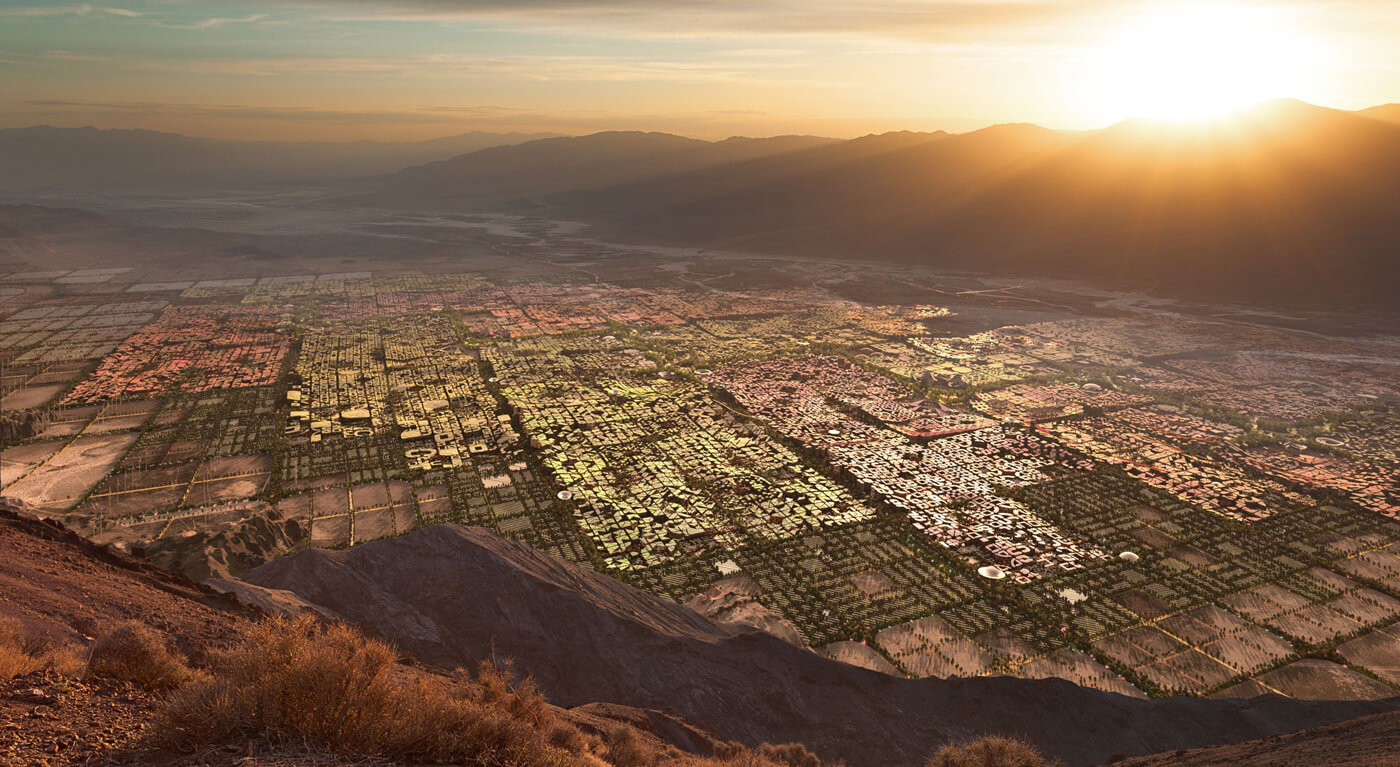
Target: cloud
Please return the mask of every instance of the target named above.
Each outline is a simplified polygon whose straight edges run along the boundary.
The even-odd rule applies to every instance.
[[[42,18],[68,16],[86,16],[97,13],[104,13],[116,16],[133,18],[143,16],[140,12],[118,7],[96,6],[90,3],[67,5],[46,4],[38,5],[23,5],[14,7],[0,8],[0,17],[11,18]]]
[[[1000,34],[1018,35],[1055,26],[1068,26],[1097,9],[1126,4],[1119,0],[313,0],[312,4],[324,7],[327,18],[343,21],[381,22],[466,21],[522,24],[550,31],[590,29],[615,34],[772,36],[776,35],[880,37],[927,41],[943,41]],[[283,4],[283,0],[258,0],[263,5]]]
[[[589,133],[607,130],[668,130],[720,139],[741,132],[771,133],[788,129],[787,118],[756,110],[702,110],[668,113],[600,109],[542,110],[496,105],[426,105],[397,109],[339,109],[335,108],[136,101],[95,101],[40,99],[12,105],[11,113],[37,115],[60,122],[93,120],[111,124],[148,123],[153,126],[168,126],[173,121],[213,123],[223,126],[250,123],[294,127],[331,128],[363,129],[368,126],[380,126],[396,132],[411,127],[435,126],[436,134],[474,129],[545,131],[567,133]]]
[[[71,15],[86,15],[94,10],[90,4],[82,5],[50,5],[24,6],[9,8],[0,8],[0,17],[45,17]]]
[[[422,123],[425,110],[361,110],[312,107],[290,107],[230,104],[207,104],[143,101],[94,101],[51,99],[36,99],[22,102],[27,109],[76,114],[92,117],[141,116],[145,115],[169,117],[173,116],[306,123]],[[477,118],[498,117],[509,112],[506,107],[460,108]]]
[[[36,66],[51,62],[77,62],[99,66],[108,71],[179,72],[197,74],[262,77],[334,76],[339,77],[411,77],[419,81],[436,78],[587,82],[665,81],[677,83],[755,81],[774,70],[772,63],[736,58],[715,57],[704,61],[679,61],[625,56],[605,57],[550,55],[518,55],[426,54],[411,56],[358,57],[308,57],[184,58],[176,59],[130,55],[99,55],[52,49],[38,54],[10,54]]]
[[[206,18],[198,21],[187,23],[155,22],[156,26],[172,29],[187,30],[207,30],[233,24],[252,24],[267,18],[266,14],[252,14],[242,17],[220,17]]]

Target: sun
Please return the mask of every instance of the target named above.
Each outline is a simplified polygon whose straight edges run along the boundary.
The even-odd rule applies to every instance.
[[[1264,100],[1285,96],[1304,97],[1312,88],[1320,62],[1316,40],[1293,26],[1278,6],[1211,3],[1173,2],[1144,8],[1114,24],[1106,40],[1092,49],[1086,61],[1089,70],[1084,91],[1094,118],[1111,121],[1132,117],[1143,117],[1176,120],[1200,120],[1219,116]]]

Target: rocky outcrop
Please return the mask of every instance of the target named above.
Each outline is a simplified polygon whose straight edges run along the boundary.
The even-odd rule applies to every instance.
[[[795,625],[790,621],[763,605],[758,599],[761,592],[757,584],[749,576],[739,575],[721,580],[705,592],[693,595],[683,604],[718,625],[744,626],[761,630],[798,647],[806,647],[805,643]]]
[[[38,435],[49,425],[51,418],[49,411],[45,410],[19,410],[15,411],[0,411],[0,442],[5,442],[25,440]]]
[[[301,519],[288,519],[275,509],[246,518],[217,530],[192,532],[183,536],[156,539],[139,550],[149,560],[165,568],[179,572],[197,581],[213,578],[234,578],[255,567],[301,547],[309,540],[309,522]]]
[[[307,602],[289,591],[262,587],[240,581],[221,578],[210,578],[201,583],[219,593],[228,595],[242,605],[269,615],[279,615],[287,617],[294,617],[305,614],[311,614],[327,620],[344,620],[339,616],[325,608]]]

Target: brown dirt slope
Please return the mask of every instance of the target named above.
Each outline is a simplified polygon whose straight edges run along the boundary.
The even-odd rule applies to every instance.
[[[1313,729],[1225,746],[1166,753],[1114,762],[1115,767],[1216,767],[1223,764],[1238,767],[1292,767],[1296,765],[1326,765],[1330,767],[1394,767],[1400,764],[1400,713],[1389,712]]]
[[[123,621],[135,621],[156,629],[171,648],[200,666],[211,649],[238,639],[243,620],[263,611],[297,611],[292,597],[261,592],[252,611],[241,608],[235,598],[107,547],[93,544],[51,521],[40,521],[21,504],[0,498],[0,620],[18,621],[28,636],[76,647],[83,659],[95,639]],[[14,679],[0,679],[0,767],[42,765],[106,765],[251,767],[340,765],[348,762],[318,750],[256,740],[178,753],[137,749],[161,702],[162,695],[125,682],[87,677],[65,677],[53,671],[39,671]],[[586,732],[603,735],[622,722],[635,728],[644,744],[660,750],[670,745],[691,753],[710,754],[721,745],[712,732],[669,713],[598,703],[568,710],[551,707],[559,718]],[[435,670],[402,665],[396,673],[437,678]],[[257,591],[239,583],[232,591]]]
[[[16,619],[32,634],[62,643],[85,643],[112,625],[125,620],[136,620],[166,634],[179,650],[197,660],[208,646],[234,639],[236,618],[242,612],[235,601],[176,574],[108,548],[91,543],[55,523],[33,519],[14,501],[4,501],[0,508],[0,616]]]
[[[478,528],[436,526],[344,551],[309,551],[271,562],[244,576],[256,585],[289,590],[393,641],[432,665],[469,667],[485,657],[508,655],[537,680],[556,704],[571,706],[600,701],[651,709],[673,709],[680,717],[712,726],[725,738],[750,742],[803,742],[825,758],[840,757],[855,765],[918,765],[941,744],[987,733],[1018,735],[1069,765],[1095,765],[1115,754],[1139,755],[1250,740],[1400,708],[1400,700],[1353,702],[1298,701],[1271,695],[1247,700],[1172,699],[1145,701],[1081,688],[1061,680],[1025,680],[1000,677],[953,680],[896,678],[830,661],[759,631],[716,627],[688,609]]]
[[[84,539],[52,522],[36,520],[21,503],[0,500],[0,619],[17,620],[29,636],[44,638],[58,645],[74,645],[84,657],[95,639],[122,621],[133,620],[156,629],[175,650],[196,661],[206,657],[209,649],[235,639],[241,610],[236,602],[177,575]],[[51,673],[41,672],[13,680],[0,680],[0,765],[79,764],[109,764],[112,755],[140,738],[158,704],[158,696],[121,681],[60,679]]]

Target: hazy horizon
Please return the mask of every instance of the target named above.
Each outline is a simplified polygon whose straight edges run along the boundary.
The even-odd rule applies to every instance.
[[[0,127],[31,126],[138,128],[225,139],[415,141],[473,131],[584,134],[607,130],[654,130],[704,138],[806,134],[841,138],[897,130],[964,132],[996,123],[1027,122],[1054,129],[1093,129],[1137,116],[1199,116],[1281,96],[1348,111],[1400,100],[1399,6],[1377,0],[1330,3],[1260,0],[1220,3],[988,1],[878,3],[696,0],[678,5],[622,0],[497,2],[438,0],[143,0],[66,3],[0,2]]]
[[[628,128],[613,128],[603,127],[585,132],[567,132],[491,129],[471,126],[449,133],[427,135],[420,138],[377,138],[366,136],[329,139],[301,138],[262,138],[243,135],[212,135],[136,127],[130,128],[89,123],[71,124],[37,123],[10,125],[0,124],[0,130],[54,129],[59,130],[146,131],[214,141],[286,143],[291,144],[313,142],[333,144],[376,143],[410,143],[439,141],[472,134],[550,138],[574,138],[604,133],[663,133],[712,142],[734,139],[762,139],[789,136],[808,136],[841,140],[893,133],[947,133],[951,135],[970,133],[1006,125],[1031,125],[1062,133],[1090,133],[1125,123],[1144,121],[1170,126],[1181,123],[1170,118],[1127,117],[1103,125],[1081,128],[1056,128],[1022,120],[1014,120],[975,126],[962,130],[953,130],[940,128],[914,129],[895,127],[861,134],[839,135],[790,133],[702,135],[640,127]],[[1383,107],[1395,106],[1396,102],[1379,103],[1354,109],[1344,109],[1283,97],[1253,103],[1216,119],[1216,124],[1229,124],[1232,119],[1275,102],[1295,101],[1315,107],[1360,113]]]

